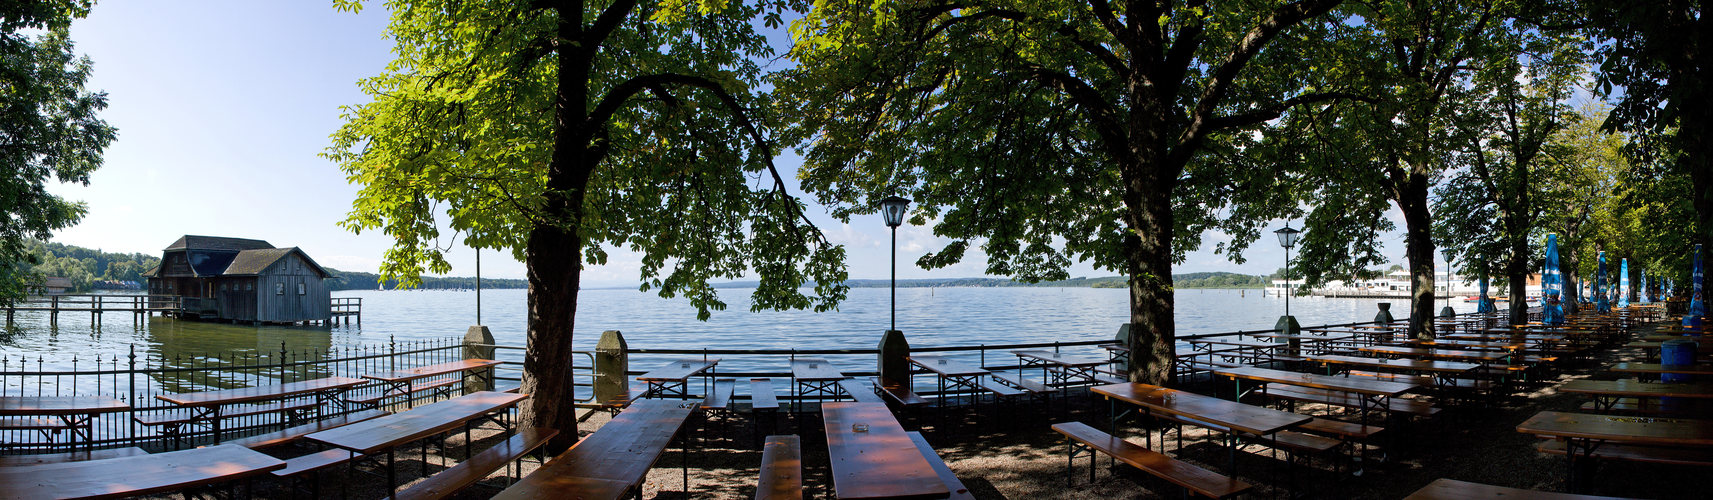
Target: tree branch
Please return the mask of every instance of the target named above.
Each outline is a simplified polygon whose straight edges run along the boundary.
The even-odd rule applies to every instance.
[[[1190,122],[1178,139],[1179,144],[1193,144],[1200,141],[1211,129],[1208,122],[1229,90],[1239,72],[1265,45],[1281,31],[1311,17],[1317,16],[1328,11],[1343,0],[1301,0],[1278,7],[1242,38],[1232,50],[1225,61],[1214,70],[1190,117]]]
[[[1276,119],[1291,107],[1301,105],[1340,100],[1353,100],[1373,104],[1378,103],[1379,99],[1362,95],[1339,92],[1303,94],[1269,106],[1224,116],[1207,119],[1206,126],[1208,131],[1239,127],[1256,124]]]

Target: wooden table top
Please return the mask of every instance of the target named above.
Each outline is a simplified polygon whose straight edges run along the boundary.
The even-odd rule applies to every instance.
[[[1450,361],[1440,361],[1409,359],[1385,359],[1340,355],[1303,355],[1304,358],[1316,362],[1378,368],[1384,368],[1442,373],[1462,373],[1479,368],[1478,364]]]
[[[1493,352],[1404,347],[1379,345],[1358,347],[1358,351],[1425,358],[1438,359],[1489,361],[1501,360],[1510,354],[1502,352]]]
[[[1371,395],[1397,396],[1415,390],[1416,386],[1410,384],[1360,377],[1331,376],[1245,366],[1234,368],[1219,368],[1211,371],[1223,376],[1270,383],[1274,383]]]
[[[1440,336],[1438,338],[1457,340],[1503,340],[1517,342],[1544,342],[1565,340],[1566,336],[1559,334],[1537,333],[1515,334],[1493,333],[1453,333]]]
[[[1605,441],[1690,447],[1713,447],[1713,421],[1615,416],[1548,411],[1542,411],[1519,424],[1516,430],[1522,433],[1546,437],[1562,437],[1601,440]]]
[[[366,382],[361,379],[342,377],[330,377],[318,379],[281,384],[215,391],[162,395],[155,396],[157,399],[182,406],[206,406],[232,404],[285,398],[305,394],[323,391],[344,390]]]
[[[1713,384],[1703,383],[1644,383],[1632,380],[1594,380],[1580,379],[1567,382],[1558,388],[1559,392],[1611,396],[1646,397],[1666,397],[1713,398]]]
[[[1272,348],[1284,346],[1286,344],[1271,342],[1266,342],[1235,340],[1211,339],[1186,339],[1184,342],[1195,344],[1197,343],[1201,344],[1261,348]]]
[[[1093,392],[1155,411],[1183,416],[1256,435],[1266,435],[1310,421],[1313,417],[1254,406],[1188,392],[1141,383],[1121,383],[1092,387]]]
[[[1713,365],[1705,364],[1681,365],[1665,365],[1658,363],[1636,363],[1627,362],[1616,364],[1610,368],[1610,371],[1628,373],[1671,374],[1713,375]]]
[[[824,359],[816,358],[796,358],[791,361],[791,366],[793,377],[799,380],[809,380],[814,381],[837,380],[846,378],[840,370]]]
[[[19,415],[72,415],[116,412],[130,410],[131,406],[120,400],[104,396],[0,396],[0,415],[14,416]]]
[[[1089,367],[1103,365],[1109,362],[1106,360],[1083,358],[1076,358],[1066,357],[1049,351],[1031,350],[1012,351],[1016,356],[1031,358],[1062,366],[1073,367]]]
[[[883,498],[946,498],[951,492],[884,403],[841,403],[825,403],[822,410],[836,497],[842,499]],[[867,432],[854,432],[853,425],[867,425]]]
[[[44,464],[0,468],[0,499],[119,498],[163,492],[249,477],[285,467],[286,462],[237,445],[220,445],[208,447],[163,453],[98,460]]]
[[[908,356],[906,359],[913,363],[939,375],[949,377],[963,377],[990,374],[987,370],[980,367],[942,356],[920,355],[918,356]]]
[[[496,360],[476,359],[462,360],[383,373],[362,375],[363,378],[387,382],[400,382],[460,372],[470,370],[488,368],[502,363]]]
[[[667,381],[684,381],[690,377],[714,367],[719,363],[720,359],[716,358],[707,360],[692,358],[686,358],[672,361],[661,367],[650,371],[636,379],[644,382],[653,381],[658,382]]]
[[[667,400],[638,400],[600,428],[496,496],[495,499],[619,498],[604,492],[616,491],[620,494],[643,483],[649,470],[665,452],[667,447],[696,407],[696,403]]]
[[[1459,500],[1482,499],[1507,500],[1626,500],[1623,498],[1528,490],[1461,481],[1447,478],[1440,478],[1409,495],[1405,500]]]
[[[305,437],[311,440],[364,454],[374,454],[429,436],[460,427],[466,422],[495,411],[512,406],[525,399],[529,395],[486,391],[482,391],[414,408],[410,410],[310,434]]]
[[[1294,334],[1260,333],[1245,334],[1245,335],[1256,338],[1266,338],[1282,340],[1321,341],[1337,341],[1355,339],[1356,335],[1328,335]]]
[[[1498,341],[1443,339],[1422,340],[1418,339],[1412,339],[1398,342],[1399,345],[1408,346],[1423,346],[1446,347],[1470,350],[1517,350],[1527,347],[1526,343],[1518,341],[1508,341],[1502,342]]]

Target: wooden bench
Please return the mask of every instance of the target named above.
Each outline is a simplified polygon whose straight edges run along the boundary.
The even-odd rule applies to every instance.
[[[912,431],[905,433],[910,437],[917,448],[928,462],[951,493],[947,498],[954,500],[974,500],[974,495],[969,491],[949,468],[938,454],[919,432]]]
[[[443,471],[434,474],[423,481],[411,486],[395,495],[399,499],[439,499],[446,498],[482,480],[494,471],[506,466],[536,450],[559,433],[556,429],[530,428],[521,431],[507,439]]]
[[[990,378],[995,381],[1005,385],[1019,389],[1035,395],[1047,395],[1055,392],[1043,383],[1021,377],[1014,377],[1006,375],[997,374],[993,374]]]
[[[769,378],[751,378],[751,405],[752,411],[767,410],[771,411],[780,409],[777,396],[773,389]]]
[[[919,406],[927,404],[927,400],[918,395],[902,384],[883,384],[878,377],[869,379],[874,386],[880,388],[879,394],[892,402],[902,406]]]
[[[451,386],[463,382],[461,376],[424,382],[412,385],[410,395],[403,391],[392,388],[387,388],[372,396],[349,396],[343,399],[347,402],[376,408],[384,400],[395,397],[408,396],[417,392],[430,391],[440,392],[447,389]]]
[[[882,397],[877,394],[873,386],[864,383],[853,378],[846,378],[839,381],[838,383],[856,402],[884,403]]]
[[[1591,456],[1595,458],[1678,465],[1713,466],[1713,452],[1705,449],[1679,448],[1607,443],[1594,448]],[[1545,440],[1536,446],[1537,451],[1547,454],[1558,455],[1566,455],[1566,441],[1556,440]]]
[[[1268,388],[1266,394],[1271,397],[1289,400],[1316,403],[1352,408],[1359,408],[1363,406],[1362,397],[1346,393],[1306,388],[1280,386]],[[1384,410],[1394,413],[1401,413],[1426,417],[1436,414],[1441,410],[1428,402],[1402,398],[1388,398],[1388,405]]]
[[[713,389],[705,398],[699,409],[710,411],[728,411],[735,392],[735,379],[718,379],[714,381]]]
[[[1023,395],[1028,393],[1022,389],[994,381],[990,378],[981,378],[979,384],[982,388],[993,393],[1000,398],[1009,398]]]
[[[802,469],[800,438],[796,435],[771,435],[766,437],[755,498],[759,500],[799,500],[803,498],[804,488]]]
[[[1343,444],[1340,440],[1322,436],[1292,431],[1279,431],[1272,434],[1271,441],[1262,436],[1238,432],[1239,436],[1257,440],[1265,444],[1272,445],[1294,452],[1307,453],[1323,453],[1336,448]],[[1173,423],[1177,425],[1189,425],[1206,428],[1223,433],[1232,433],[1233,431],[1227,427],[1186,417],[1161,413],[1152,416],[1157,419]],[[1180,441],[1182,435],[1179,428]]]
[[[234,444],[253,449],[263,448],[285,444],[295,441],[309,434],[390,414],[391,413],[383,410],[364,410],[300,426],[288,428],[283,430],[261,434],[240,439],[227,441],[223,444]]]
[[[1064,435],[1075,444],[1107,454],[1119,461],[1170,482],[1196,494],[1217,499],[1233,497],[1251,489],[1251,485],[1151,450],[1097,430],[1080,422],[1067,422],[1052,425],[1054,430]],[[1095,455],[1090,452],[1091,482],[1096,469],[1094,465]],[[1070,480],[1069,465],[1067,471],[1067,485]],[[1071,459],[1075,458],[1074,446]]]
[[[1383,427],[1323,418],[1316,418],[1297,427],[1300,431],[1311,433],[1338,437],[1347,440],[1365,440],[1384,431]]]
[[[1518,489],[1442,478],[1438,479],[1408,496],[1404,500],[1469,500],[1473,499],[1534,500],[1622,500],[1615,497],[1596,496]]]
[[[132,417],[140,425],[162,428],[161,434],[172,439],[175,446],[186,437],[183,428],[188,424],[207,421],[193,418],[192,410],[179,409],[158,412]],[[228,419],[272,413],[282,413],[280,426],[287,426],[298,420],[297,413],[316,406],[315,401],[306,399],[292,402],[282,402],[233,408],[222,411],[219,416],[220,419]]]
[[[1602,413],[1615,412],[1659,416],[1689,416],[1696,412],[1703,412],[1709,409],[1709,405],[1693,400],[1678,400],[1668,401],[1657,398],[1619,398],[1608,408],[1600,406],[1597,402],[1591,401],[1582,403],[1579,408],[1584,411]]]
[[[0,455],[0,466],[7,467],[55,463],[60,463],[128,457],[148,454],[148,452],[138,447],[125,447],[87,451],[76,451],[59,453],[14,455]]]

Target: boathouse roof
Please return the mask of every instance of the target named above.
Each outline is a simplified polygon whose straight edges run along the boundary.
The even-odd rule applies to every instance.
[[[184,250],[191,250],[238,251],[260,249],[273,249],[274,246],[265,241],[249,239],[190,235],[185,235],[163,250],[165,251]]]
[[[247,250],[241,251],[234,257],[229,265],[220,274],[224,276],[257,275],[286,256],[295,253],[320,274],[324,278],[332,275],[328,272],[306,254],[296,247],[274,248]]]

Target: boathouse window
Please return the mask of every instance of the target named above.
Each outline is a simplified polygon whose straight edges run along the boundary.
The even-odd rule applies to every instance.
[[[219,285],[219,291],[223,292],[227,291],[227,285],[223,283]]]
[[[245,286],[245,290],[248,291],[253,291],[254,284],[252,283],[246,283]]]
[[[285,290],[285,283],[276,283],[276,295],[283,295]]]
[[[297,283],[297,295],[306,295],[306,283]]]

